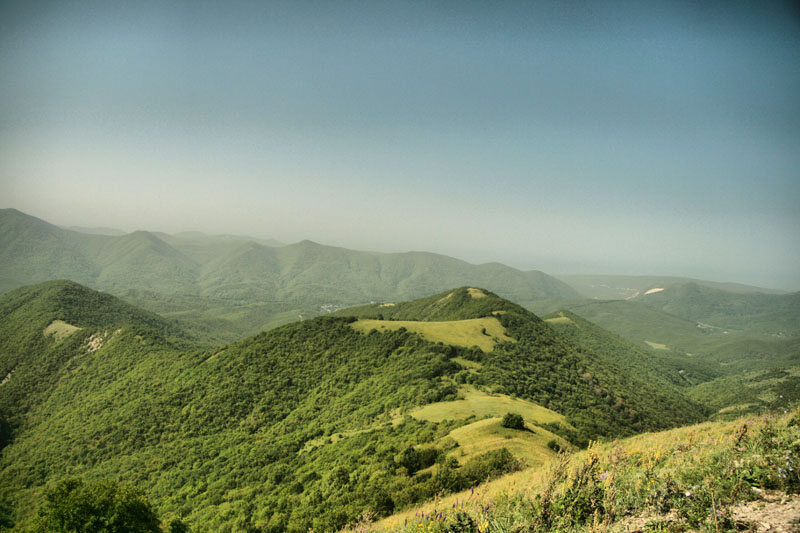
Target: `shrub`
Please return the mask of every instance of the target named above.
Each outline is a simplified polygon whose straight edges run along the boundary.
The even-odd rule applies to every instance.
[[[524,420],[522,416],[516,413],[508,412],[503,418],[501,424],[504,427],[512,429],[516,429],[521,430],[525,429]]]

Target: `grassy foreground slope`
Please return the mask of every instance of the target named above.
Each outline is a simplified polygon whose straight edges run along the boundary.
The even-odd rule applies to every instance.
[[[212,351],[193,346],[161,318],[70,282],[56,282],[21,289],[0,297],[0,355],[6,377],[0,388],[0,409],[11,430],[0,457],[0,497],[20,527],[30,524],[45,487],[74,475],[92,481],[109,478],[141,487],[164,519],[179,518],[198,531],[287,530],[331,530],[357,520],[366,510],[378,516],[546,460],[558,448],[569,448],[562,435],[578,441],[695,421],[702,411],[681,396],[651,387],[597,354],[585,353],[529,312],[487,291],[464,288],[423,300],[376,309],[414,312],[416,318],[438,320],[489,318],[499,321],[510,341],[498,341],[490,352],[431,341],[407,329],[361,332],[353,328],[356,317],[336,316],[297,322]],[[510,402],[524,414],[524,427],[510,432],[498,424]],[[475,409],[442,418],[424,414],[425,407],[440,413],[464,408],[460,401],[477,401]]]
[[[762,506],[770,501],[786,523],[797,520],[792,508],[780,506],[781,495],[800,493],[800,412],[743,419],[728,422],[707,423],[595,445],[584,451],[550,461],[545,468],[530,469],[510,474],[476,489],[455,494],[405,511],[374,524],[362,524],[360,530],[416,532],[443,532],[570,531],[754,531],[768,524],[754,522],[742,506],[744,502],[761,499]]]

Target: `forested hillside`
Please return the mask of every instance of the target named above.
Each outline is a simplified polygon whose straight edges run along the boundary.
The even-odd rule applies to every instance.
[[[785,294],[745,293],[737,293],[704,286],[694,283],[684,283],[666,287],[662,290],[638,295],[634,300],[650,307],[689,320],[719,328],[750,331],[781,336],[800,336],[800,293]]]
[[[0,406],[12,432],[0,462],[0,495],[19,525],[30,524],[45,488],[66,477],[79,476],[88,481],[111,479],[141,487],[164,520],[179,518],[196,530],[329,530],[354,521],[366,510],[380,516],[439,494],[468,488],[489,478],[540,462],[571,445],[562,436],[582,446],[590,439],[672,426],[701,418],[703,409],[671,391],[650,387],[610,360],[563,337],[531,313],[484,290],[463,288],[420,301],[373,308],[413,313],[427,324],[446,323],[457,329],[476,318],[495,322],[509,340],[494,337],[489,349],[438,342],[405,328],[361,332],[356,316],[323,317],[291,324],[212,351],[191,346],[178,330],[160,318],[70,282],[55,282],[13,291],[0,299],[0,357],[6,377],[0,389]],[[503,428],[501,418],[512,409],[522,413],[523,430]]]

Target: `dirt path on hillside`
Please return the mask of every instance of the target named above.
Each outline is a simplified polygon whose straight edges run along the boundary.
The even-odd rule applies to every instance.
[[[764,492],[760,499],[735,506],[732,510],[734,519],[753,525],[755,529],[750,531],[777,533],[800,532],[800,495],[786,495],[782,493]]]

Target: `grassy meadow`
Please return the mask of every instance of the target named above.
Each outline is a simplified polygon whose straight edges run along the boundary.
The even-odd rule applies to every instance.
[[[374,329],[380,331],[396,331],[404,328],[408,331],[419,334],[427,340],[452,345],[466,347],[478,346],[483,352],[490,352],[499,341],[515,342],[515,340],[507,335],[505,329],[496,317],[484,317],[472,319],[449,321],[438,321],[432,322],[422,321],[361,319],[353,323],[352,327],[359,331],[366,333]]]
[[[616,441],[592,444],[588,449],[572,454],[563,454],[549,461],[544,468],[531,468],[504,476],[481,486],[414,507],[373,524],[359,526],[373,531],[426,532],[461,531],[465,532],[516,531],[626,531],[634,524],[639,531],[719,531],[752,530],[757,526],[735,518],[734,509],[737,505],[770,494],[796,494],[800,489],[798,454],[800,450],[800,411],[777,416],[763,415],[724,422],[706,423],[655,433],[648,433]]]

